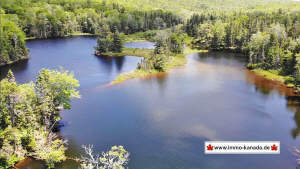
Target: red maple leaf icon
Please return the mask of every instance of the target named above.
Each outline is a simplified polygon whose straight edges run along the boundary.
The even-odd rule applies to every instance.
[[[212,151],[213,149],[213,145],[212,147],[210,143],[207,147],[207,151],[208,150]]]
[[[271,145],[271,150],[273,151],[277,151],[278,147],[278,145],[277,147],[274,143],[272,147]]]

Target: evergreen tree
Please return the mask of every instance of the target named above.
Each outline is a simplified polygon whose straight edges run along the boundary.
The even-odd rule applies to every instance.
[[[183,53],[184,49],[184,37],[182,33],[180,32],[178,33],[175,34],[175,33],[171,35],[170,40],[170,51],[174,53]]]
[[[163,39],[159,38],[158,38],[155,43],[154,55],[155,54],[165,54],[166,52],[166,43]]]
[[[121,39],[118,31],[116,30],[115,30],[112,36],[112,40],[111,49],[112,52],[118,53],[122,52],[123,44],[122,40]]]
[[[110,43],[110,39],[109,39],[106,37],[101,36],[97,38],[97,46],[95,48],[95,54],[97,55],[101,55],[107,52],[108,52],[109,49],[111,44]]]
[[[7,76],[8,81],[11,82],[16,82],[13,72],[12,73],[11,69],[9,69]]]

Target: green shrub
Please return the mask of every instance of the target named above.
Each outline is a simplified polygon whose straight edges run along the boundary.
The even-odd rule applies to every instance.
[[[286,76],[288,77],[285,77],[285,79],[284,83],[286,84],[290,84],[290,83],[294,84],[296,81],[294,80],[296,79],[290,76]]]

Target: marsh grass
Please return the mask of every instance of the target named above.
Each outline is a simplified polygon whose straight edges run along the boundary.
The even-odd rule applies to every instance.
[[[153,50],[151,49],[147,49],[131,48],[123,48],[123,51],[120,53],[107,52],[101,55],[105,56],[114,57],[129,56],[133,56],[146,57],[150,56],[153,52]]]
[[[295,85],[294,84],[289,82],[289,80],[292,78],[289,76],[284,76],[280,75],[278,70],[269,70],[257,69],[253,69],[253,71],[259,75],[263,76],[268,79],[278,81],[282,83],[284,83],[288,86],[286,87],[295,87]]]

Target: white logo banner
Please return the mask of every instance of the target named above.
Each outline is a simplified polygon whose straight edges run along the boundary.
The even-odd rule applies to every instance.
[[[280,142],[278,141],[206,141],[204,147],[205,145],[205,154],[280,154]]]

